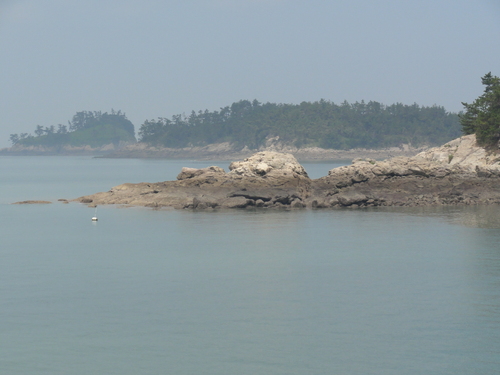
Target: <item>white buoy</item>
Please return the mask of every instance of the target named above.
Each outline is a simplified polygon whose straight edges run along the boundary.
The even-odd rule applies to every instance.
[[[95,208],[95,214],[92,218],[92,222],[94,222],[98,221],[97,214],[97,205]]]

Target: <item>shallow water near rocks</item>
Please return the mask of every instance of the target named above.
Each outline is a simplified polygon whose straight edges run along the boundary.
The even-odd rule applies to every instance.
[[[500,212],[499,207],[358,209],[354,210],[240,211],[200,212],[99,206],[97,223],[90,222],[95,210],[76,203],[65,204],[56,201],[107,190],[124,182],[152,182],[174,179],[182,167],[228,166],[218,162],[106,159],[79,157],[0,157],[0,373],[13,374],[334,374],[496,374],[500,366]],[[324,176],[333,165],[303,163],[312,178]],[[12,205],[8,203],[30,199],[54,200],[52,205]]]

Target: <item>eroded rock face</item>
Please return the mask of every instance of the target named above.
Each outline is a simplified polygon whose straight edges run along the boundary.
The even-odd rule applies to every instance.
[[[417,161],[420,160],[425,160],[442,164],[449,164],[450,166],[454,166],[458,165],[471,170],[474,170],[476,166],[500,167],[500,155],[492,153],[488,153],[484,148],[476,145],[476,139],[475,135],[467,135],[449,142],[441,146],[417,154],[413,159]]]
[[[370,159],[355,159],[351,165],[330,170],[328,176],[315,180],[309,179],[305,170],[292,155],[273,152],[260,152],[242,161],[231,163],[228,174],[220,167],[210,167],[201,169],[183,168],[176,181],[119,185],[108,192],[77,198],[79,202],[90,204],[114,204],[201,209],[236,208],[304,208],[395,206],[412,206],[446,204],[479,204],[500,203],[500,158],[475,145],[475,136],[466,136],[412,157],[399,157],[381,161]]]
[[[376,177],[390,178],[400,176],[417,176],[443,178],[449,175],[454,175],[466,177],[488,177],[500,175],[500,155],[488,154],[484,148],[476,146],[476,140],[474,135],[468,135],[452,141],[442,146],[431,149],[412,157],[398,157],[382,161],[355,159],[352,165],[329,170],[328,177],[336,181],[337,187],[345,187],[357,183],[367,181]]]
[[[357,159],[350,165],[330,170],[328,176],[316,180],[312,194],[315,198],[314,206],[319,207],[343,206],[348,207],[371,206],[411,206],[445,204],[461,204],[500,203],[500,159],[498,155],[486,152],[484,148],[476,146],[475,135],[468,135],[452,141],[442,146],[431,149],[412,157],[399,157],[381,161]]]

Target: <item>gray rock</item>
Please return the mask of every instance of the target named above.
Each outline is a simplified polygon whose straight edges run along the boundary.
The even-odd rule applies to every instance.
[[[50,204],[53,202],[41,200],[24,200],[26,201],[21,201],[13,203],[14,204],[22,205],[25,204]]]
[[[244,208],[248,206],[252,206],[256,203],[254,201],[241,196],[239,197],[234,197],[228,198],[223,202],[222,206],[228,208]]]
[[[339,194],[337,198],[339,203],[343,206],[349,206],[366,202],[368,199],[365,195],[355,192],[346,192],[348,193]]]

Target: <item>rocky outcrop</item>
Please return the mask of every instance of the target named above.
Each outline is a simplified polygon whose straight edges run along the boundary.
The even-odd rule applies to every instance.
[[[312,194],[316,197],[313,206],[320,207],[345,206],[351,207],[368,206],[412,206],[442,204],[459,204],[500,203],[500,156],[494,153],[488,153],[484,148],[476,146],[475,135],[468,135],[452,141],[440,147],[434,148],[409,158],[400,157],[382,161],[357,159],[350,165],[330,170],[328,176],[319,179],[315,182]]]
[[[53,202],[41,200],[26,200],[24,201],[15,202],[12,204],[20,204],[18,205],[27,204],[50,204]]]
[[[258,153],[241,161],[231,163],[228,174],[220,167],[210,167],[201,169],[183,168],[176,181],[156,183],[124,184],[116,187],[107,192],[79,198],[76,201],[91,204],[115,204],[202,209],[271,207],[278,208],[310,208],[393,206],[411,206],[449,204],[481,204],[500,203],[500,156],[476,146],[474,136],[465,136],[437,148],[422,152],[413,157],[398,157],[382,161],[371,159],[355,159],[351,165],[330,170],[327,176],[314,180],[309,179],[305,170],[292,155],[268,151]]]
[[[79,202],[96,205],[109,204],[135,205],[151,207],[166,207],[202,209],[221,208],[272,207],[305,207],[311,185],[311,181],[304,169],[292,155],[264,151],[240,162],[231,163],[229,173],[218,167],[210,167],[201,169],[183,168],[177,177],[177,181],[171,181],[155,183],[125,184],[114,187],[110,191],[78,198]]]

